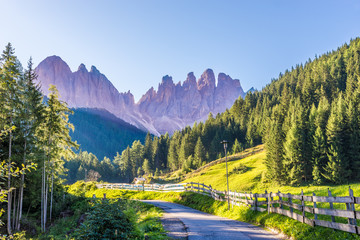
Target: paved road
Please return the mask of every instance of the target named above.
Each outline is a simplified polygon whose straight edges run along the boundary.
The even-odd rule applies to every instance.
[[[179,219],[185,227],[187,234],[185,238],[190,240],[205,239],[210,239],[214,240],[221,239],[230,240],[234,239],[241,240],[256,240],[275,239],[279,239],[278,236],[273,234],[253,225],[225,218],[212,215],[181,205],[158,200],[144,200],[143,202],[149,203],[164,209],[166,218],[170,218],[173,220]],[[184,235],[178,238],[184,239]],[[176,221],[172,221],[176,224]]]

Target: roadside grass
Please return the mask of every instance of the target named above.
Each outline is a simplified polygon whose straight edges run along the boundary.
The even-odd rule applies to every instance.
[[[153,199],[168,201],[184,205],[208,213],[236,220],[250,223],[270,229],[274,229],[294,239],[308,240],[313,239],[325,240],[330,239],[334,240],[355,239],[360,239],[358,235],[323,227],[312,227],[308,225],[278,214],[263,212],[255,212],[245,206],[231,206],[231,211],[228,211],[227,203],[225,202],[216,201],[210,197],[195,193],[189,192],[143,192],[120,190],[97,189],[87,194],[96,194],[96,197],[101,198],[105,192],[107,198],[140,199],[144,200]]]
[[[96,204],[108,204],[108,201],[103,201],[99,200],[105,192],[108,194],[107,199],[110,199],[110,202],[116,199],[119,205],[126,216],[133,223],[134,231],[138,233],[136,239],[163,240],[170,240],[171,238],[167,237],[166,232],[161,223],[161,217],[163,213],[163,210],[150,204],[132,200],[128,197],[121,197],[120,201],[118,196],[126,196],[123,194],[118,195],[120,191],[114,192],[100,191],[102,189],[97,189],[94,182],[87,182],[79,181],[68,187],[68,193],[72,193],[68,197],[73,199],[70,209],[74,213],[72,216],[64,218],[59,218],[53,222],[46,233],[40,234],[29,239],[51,239],[55,240],[66,239],[77,239],[79,238],[78,234],[83,225],[87,225],[85,217],[85,222],[80,225],[79,220],[84,213],[88,215]],[[98,199],[92,199],[93,193],[97,193]],[[105,216],[108,213],[104,213]]]

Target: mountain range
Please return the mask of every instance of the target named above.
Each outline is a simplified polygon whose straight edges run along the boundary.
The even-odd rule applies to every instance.
[[[244,98],[245,94],[238,79],[233,79],[229,76],[223,73],[218,73],[217,84],[213,70],[209,69],[205,70],[198,80],[191,71],[184,82],[174,83],[171,76],[164,76],[156,91],[152,86],[137,103],[130,91],[122,93],[118,91],[110,81],[95,67],[92,65],[89,72],[84,64],[80,64],[77,71],[72,72],[67,63],[57,56],[50,56],[45,59],[37,66],[36,71],[38,75],[38,82],[40,83],[42,92],[47,96],[50,83],[56,85],[59,91],[60,99],[66,102],[70,108],[76,108],[102,109],[146,132],[158,135],[168,132],[171,134],[175,131],[183,128],[188,125],[192,125],[196,121],[201,121],[205,120],[211,111],[214,115],[222,112],[231,107],[234,102],[240,96]]]

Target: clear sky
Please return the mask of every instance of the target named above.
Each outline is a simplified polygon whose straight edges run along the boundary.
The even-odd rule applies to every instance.
[[[187,73],[192,71],[198,79],[205,69],[212,68],[216,74],[223,72],[239,80],[245,91],[252,87],[261,89],[280,73],[315,56],[333,50],[352,39],[360,36],[360,0],[316,0],[288,1],[266,0],[262,1],[220,0],[100,0],[96,1],[84,0],[63,0],[59,1],[45,0],[0,0],[0,46],[2,51],[8,42],[12,43],[16,50],[16,54],[24,66],[31,55],[36,65],[48,56],[57,55],[69,64],[72,71],[76,71],[80,64],[84,63],[88,70],[93,64],[111,81],[120,92],[131,91],[137,101],[152,85],[156,90],[164,75],[171,75],[175,83],[186,79]]]

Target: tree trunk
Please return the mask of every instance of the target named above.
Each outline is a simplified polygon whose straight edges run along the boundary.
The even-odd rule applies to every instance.
[[[44,231],[46,231],[47,214],[47,209],[48,197],[49,185],[47,180],[47,183],[45,185],[45,197],[44,201],[45,199],[44,206]]]
[[[16,213],[16,200],[17,192],[15,188],[14,192],[13,203],[13,214],[12,225],[12,229],[15,229],[15,225]]]
[[[54,180],[53,176],[53,172],[52,174],[51,179],[51,193],[50,208],[49,221],[51,222],[52,217],[52,213],[53,199],[53,190],[54,192],[53,185],[53,178]]]
[[[41,228],[44,233],[45,231],[45,218],[44,220],[45,212],[45,183],[46,177],[45,179],[46,171],[46,162],[45,153],[44,156],[43,170],[42,175],[42,182],[41,199]]]
[[[20,226],[22,215],[23,199],[24,181],[24,173],[22,173],[21,176],[20,194],[19,204],[18,217],[16,226],[16,230],[19,231],[20,231]],[[24,150],[23,163],[25,167],[26,161],[26,156],[27,142],[25,137]]]
[[[8,167],[8,192],[9,190],[8,197],[8,207],[7,212],[8,210],[7,221],[7,230],[9,235],[12,235],[11,220],[11,194],[10,190],[11,186],[11,177],[10,173],[11,167],[11,159],[12,141],[12,131],[10,128],[9,145],[9,150]],[[12,117],[10,117],[10,126],[12,122]]]

